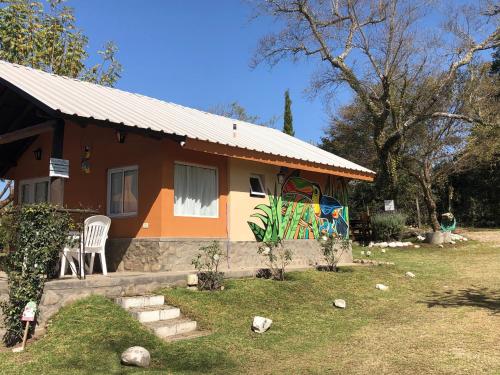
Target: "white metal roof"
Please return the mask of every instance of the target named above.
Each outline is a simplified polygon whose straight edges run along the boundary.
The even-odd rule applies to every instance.
[[[373,174],[376,173],[370,170],[275,129],[224,117],[145,96],[74,79],[63,77],[0,60],[0,79],[8,82],[53,110],[72,116],[108,121],[113,123],[142,128],[235,147],[291,158],[333,167]],[[233,137],[233,124],[237,124],[237,136]]]

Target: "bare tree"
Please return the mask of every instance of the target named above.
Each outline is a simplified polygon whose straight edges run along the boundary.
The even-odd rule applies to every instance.
[[[470,64],[478,52],[500,45],[499,30],[492,23],[493,13],[475,6],[453,9],[451,2],[446,2],[449,18],[440,28],[426,29],[426,22],[435,8],[432,0],[269,0],[256,6],[258,14],[275,17],[282,27],[280,31],[266,35],[261,39],[253,61],[253,66],[265,61],[273,65],[286,58],[297,59],[304,57],[319,59],[321,68],[313,78],[312,86],[318,92],[346,85],[351,89],[370,115],[370,125],[379,162],[379,174],[376,181],[392,195],[395,189],[399,159],[405,141],[412,129],[431,120],[456,119],[467,122],[481,121],[460,107],[457,112],[450,112],[449,101],[450,90],[456,81],[460,70]]]

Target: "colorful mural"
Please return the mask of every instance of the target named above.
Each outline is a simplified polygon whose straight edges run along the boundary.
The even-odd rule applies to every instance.
[[[323,233],[334,235],[344,238],[348,238],[349,231],[346,186],[344,180],[328,181],[327,188],[329,195],[323,193],[319,185],[298,176],[290,176],[283,185],[280,194],[269,195],[269,205],[261,204],[255,207],[256,212],[250,216],[260,219],[262,226],[250,221],[248,223],[257,241],[272,241],[280,239],[316,239]],[[333,197],[334,190],[338,198]]]

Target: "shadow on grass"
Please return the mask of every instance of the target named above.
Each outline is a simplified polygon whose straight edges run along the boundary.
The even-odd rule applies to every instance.
[[[489,310],[494,314],[500,314],[500,290],[494,290],[487,288],[483,288],[472,286],[472,287],[464,289],[444,291],[445,292],[434,292],[429,296],[427,300],[420,302],[426,303],[429,308],[440,306],[445,308],[450,307],[459,307],[464,306],[477,307]]]

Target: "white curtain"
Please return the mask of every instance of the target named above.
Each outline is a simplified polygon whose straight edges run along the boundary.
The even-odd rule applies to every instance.
[[[217,174],[215,169],[179,164],[175,164],[174,179],[174,215],[179,216],[190,216],[213,217],[218,216],[218,203]]]

